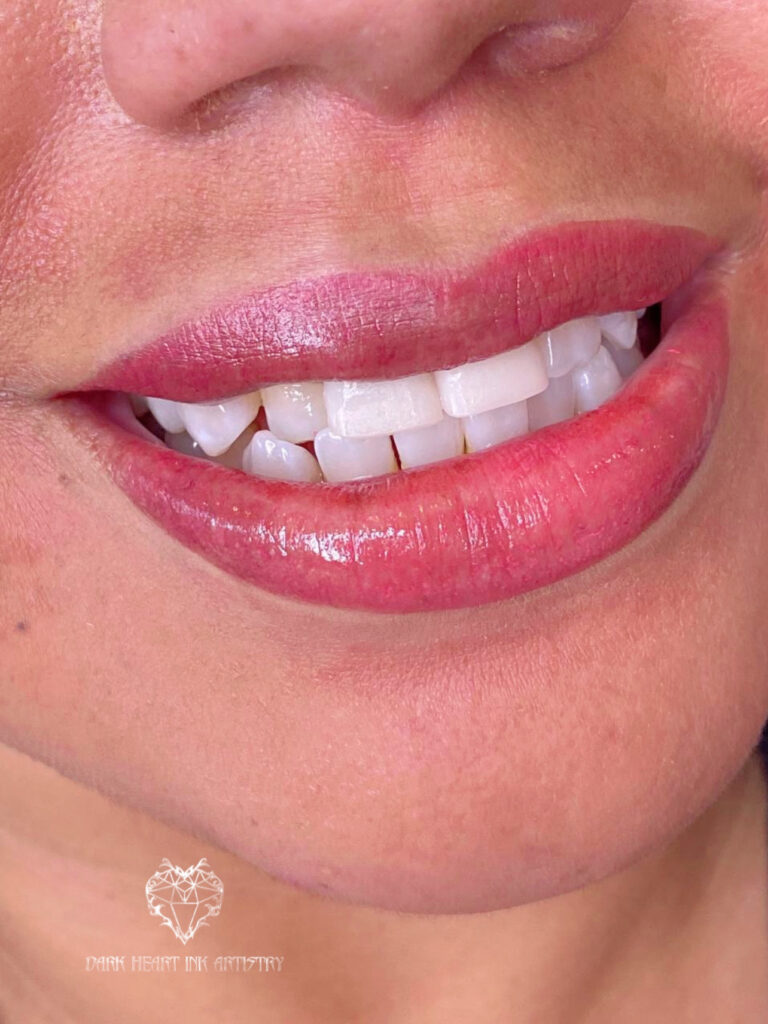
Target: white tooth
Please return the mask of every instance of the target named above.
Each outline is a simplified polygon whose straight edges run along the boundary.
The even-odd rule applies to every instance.
[[[276,437],[271,431],[263,430],[255,432],[243,455],[243,468],[248,474],[286,481],[297,482],[319,482],[322,478],[318,462],[309,451],[300,446]]]
[[[646,313],[647,311],[647,307],[645,307],[634,312],[637,317],[639,321]]]
[[[468,452],[480,451],[492,447],[512,438],[525,434],[528,429],[528,419],[527,402],[523,401],[462,419],[462,424]]]
[[[333,483],[370,477],[392,473],[398,469],[390,436],[362,438],[348,438],[337,435],[327,428],[317,434],[314,441],[315,452],[326,480]]]
[[[558,378],[570,372],[577,367],[586,365],[595,354],[600,346],[601,332],[597,318],[589,317],[568,322],[540,336],[538,340],[544,356],[549,378]]]
[[[546,390],[528,401],[529,430],[534,431],[569,419],[575,415],[575,395],[573,379],[571,374],[552,380]]]
[[[620,348],[629,349],[636,343],[638,331],[638,318],[635,312],[625,312],[606,315],[599,318],[602,334]]]
[[[270,386],[262,389],[261,394],[267,418],[269,429],[279,438],[296,443],[310,441],[316,433],[327,425],[322,383],[295,383],[291,384]]]
[[[332,432],[341,436],[359,438],[378,436],[438,423],[443,414],[438,394],[432,374],[421,374],[387,381],[331,381],[324,384],[324,394],[329,426]]]
[[[636,344],[628,349],[622,348],[616,345],[609,339],[607,339],[607,346],[622,377],[626,379],[642,364],[644,360],[639,348]]]
[[[596,356],[584,367],[574,372],[573,377],[576,396],[577,411],[581,413],[594,410],[612,397],[622,386],[622,378],[606,346],[601,346]]]
[[[147,399],[143,396],[134,394],[128,396],[134,415],[138,418],[140,418],[148,411],[149,407]]]
[[[393,439],[403,469],[416,467],[449,459],[464,453],[464,437],[460,420],[444,416],[441,421],[433,425],[394,433]]]
[[[180,433],[185,429],[182,413],[182,404],[165,399],[149,397],[147,401],[148,408],[160,426],[165,430],[173,434]]]
[[[195,403],[183,405],[182,416],[187,431],[200,445],[207,454],[213,456],[220,455],[228,449],[251,422],[255,419],[261,404],[259,392],[253,392],[212,404]]]
[[[544,390],[548,383],[544,358],[538,345],[533,341],[523,346],[480,361],[468,363],[453,369],[438,371],[435,376],[443,408],[448,415],[459,418],[475,415],[522,401]]]

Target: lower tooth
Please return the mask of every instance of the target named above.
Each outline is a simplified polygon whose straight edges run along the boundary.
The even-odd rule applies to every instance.
[[[529,429],[533,431],[568,420],[573,417],[575,410],[575,397],[573,376],[569,374],[551,381],[546,391],[528,401]]]
[[[580,413],[588,412],[596,409],[615,395],[621,387],[623,382],[619,371],[606,346],[601,346],[595,357],[584,367],[574,372],[573,377],[576,396],[576,410]]]
[[[468,452],[481,451],[526,433],[529,425],[527,403],[523,401],[465,418],[462,422]]]
[[[243,468],[246,473],[279,480],[294,482],[319,482],[322,477],[317,461],[305,448],[280,439],[269,431],[257,431],[253,436],[243,455]]]
[[[464,437],[460,420],[445,416],[438,424],[396,432],[393,437],[402,468],[413,468],[453,458],[464,453]]]
[[[384,436],[361,438],[348,438],[337,435],[327,428],[317,434],[314,441],[315,453],[327,482],[341,482],[389,474],[398,470],[390,436]]]

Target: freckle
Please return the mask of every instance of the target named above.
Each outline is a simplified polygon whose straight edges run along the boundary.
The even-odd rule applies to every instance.
[[[67,474],[62,472],[63,473],[59,473],[58,479],[59,483],[66,486],[70,483],[70,479]]]
[[[24,620],[21,620],[16,623],[16,628],[15,626],[17,632],[24,632],[28,631],[29,627],[28,623]]]

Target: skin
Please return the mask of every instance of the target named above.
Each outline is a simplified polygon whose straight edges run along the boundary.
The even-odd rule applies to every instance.
[[[300,24],[277,2],[196,2],[179,22],[180,0],[6,2],[0,15],[0,528],[0,731],[10,786],[3,796],[1,869],[12,882],[11,935],[1,958],[9,1019],[42,1020],[80,994],[73,1020],[99,1020],[118,1003],[125,1019],[169,1019],[155,999],[193,996],[172,978],[83,988],[82,957],[94,951],[177,951],[126,910],[166,850],[185,865],[206,854],[238,899],[212,950],[228,954],[272,938],[290,946],[294,971],[274,987],[226,986],[233,1021],[258,999],[267,1020],[649,1020],[758,1020],[766,1011],[764,786],[753,751],[768,710],[768,529],[768,411],[766,185],[768,166],[768,14],[760,0],[639,0],[630,7],[603,2],[399,4],[305,0]],[[158,531],[116,489],[73,432],[55,396],[221,295],[320,272],[366,267],[453,265],[477,259],[517,230],[573,219],[640,217],[687,225],[724,239],[733,356],[724,411],[712,447],[690,486],[663,518],[629,547],[580,575],[502,605],[394,618],[287,603],[225,576]],[[41,906],[70,931],[66,944],[39,946]],[[269,21],[272,33],[243,33],[243,12]],[[35,880],[55,872],[58,895],[42,897]],[[375,25],[379,44],[371,48],[359,25]],[[404,919],[397,908],[431,915]]]

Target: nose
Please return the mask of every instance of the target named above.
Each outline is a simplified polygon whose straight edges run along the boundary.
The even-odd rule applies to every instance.
[[[195,102],[235,82],[287,69],[295,75],[311,73],[332,87],[375,109],[417,108],[442,89],[479,50],[499,69],[535,70],[576,60],[599,45],[621,19],[633,0],[104,0],[102,44],[105,75],[114,96],[127,113],[140,122],[156,125],[172,122]]]

